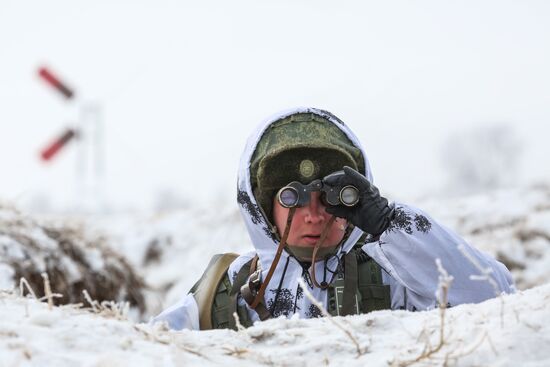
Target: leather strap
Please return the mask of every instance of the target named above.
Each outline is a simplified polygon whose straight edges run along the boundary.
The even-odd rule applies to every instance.
[[[283,250],[286,245],[292,221],[296,208],[294,207],[289,209],[287,220],[284,233],[282,238],[280,242],[274,259],[266,276],[253,300],[252,304],[249,303],[250,307],[255,310],[261,302],[263,302],[266,287],[269,283],[279,261]]]
[[[241,294],[244,300],[251,306],[255,299],[255,294],[257,294],[257,291],[260,286],[261,271],[257,270],[249,277],[249,282],[241,287]],[[263,321],[271,317],[270,313],[265,306],[263,298],[254,309],[258,314],[261,320]]]
[[[202,277],[199,285],[193,294],[199,308],[199,322],[201,330],[207,330],[212,329],[212,312],[211,308],[219,285],[226,273],[229,266],[238,255],[230,253],[226,254],[214,256],[211,261]]]

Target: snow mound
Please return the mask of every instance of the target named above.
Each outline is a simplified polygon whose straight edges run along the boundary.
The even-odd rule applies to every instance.
[[[6,205],[0,205],[0,289],[13,289],[17,287],[21,278],[25,278],[38,296],[44,296],[44,280],[41,273],[47,273],[53,292],[63,295],[56,301],[63,304],[85,302],[82,291],[86,290],[92,298],[99,301],[109,300],[127,300],[142,312],[146,311],[143,292],[144,283],[124,257],[112,250],[106,243],[104,238],[88,236],[81,227],[64,224],[42,224]]]
[[[447,309],[442,318],[439,310],[413,313],[405,311],[379,311],[364,315],[303,320],[282,318],[266,321],[241,331],[217,330],[202,332],[184,330],[180,332],[166,330],[162,324],[153,325],[135,324],[117,314],[81,309],[74,306],[59,306],[49,310],[47,305],[30,298],[23,298],[11,292],[0,292],[0,311],[3,316],[0,325],[0,353],[3,365],[71,366],[75,365],[98,366],[216,365],[221,364],[250,366],[263,365],[301,366],[306,365],[392,366],[425,365],[506,365],[539,366],[550,364],[550,325],[546,321],[550,316],[550,308],[546,307],[550,298],[550,285],[544,285],[522,292],[490,300],[480,304],[467,304]]]

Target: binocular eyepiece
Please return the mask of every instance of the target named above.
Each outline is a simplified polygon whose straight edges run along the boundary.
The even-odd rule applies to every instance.
[[[321,200],[325,206],[331,206],[342,205],[352,207],[358,203],[359,199],[359,193],[357,188],[351,185],[341,186],[332,186],[323,182],[328,177],[332,177],[338,175],[345,175],[344,171],[337,171],[322,179],[313,180],[310,184],[305,185],[297,181],[293,181],[278,191],[277,196],[278,202],[285,208],[301,207],[307,205],[310,200],[310,193],[317,191],[321,192]]]

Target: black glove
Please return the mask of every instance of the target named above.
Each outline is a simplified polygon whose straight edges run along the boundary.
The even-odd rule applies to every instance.
[[[345,166],[343,175],[329,175],[323,179],[323,184],[331,186],[342,187],[347,185],[351,185],[357,188],[359,192],[359,201],[355,206],[349,207],[342,205],[331,206],[327,205],[325,211],[340,218],[344,218],[365,232],[375,236],[380,234],[386,230],[390,223],[393,217],[393,211],[388,204],[388,200],[381,196],[378,189],[372,184],[360,173],[349,167]]]

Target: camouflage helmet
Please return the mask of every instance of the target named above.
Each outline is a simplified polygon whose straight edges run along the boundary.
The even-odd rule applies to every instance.
[[[305,113],[301,112],[283,118],[273,123],[266,129],[256,147],[250,163],[250,173],[252,189],[258,203],[265,213],[269,221],[273,223],[272,212],[273,198],[278,190],[294,180],[306,184],[341,169],[346,165],[352,167],[360,172],[365,172],[365,165],[361,150],[333,123],[322,116],[309,112]]]

